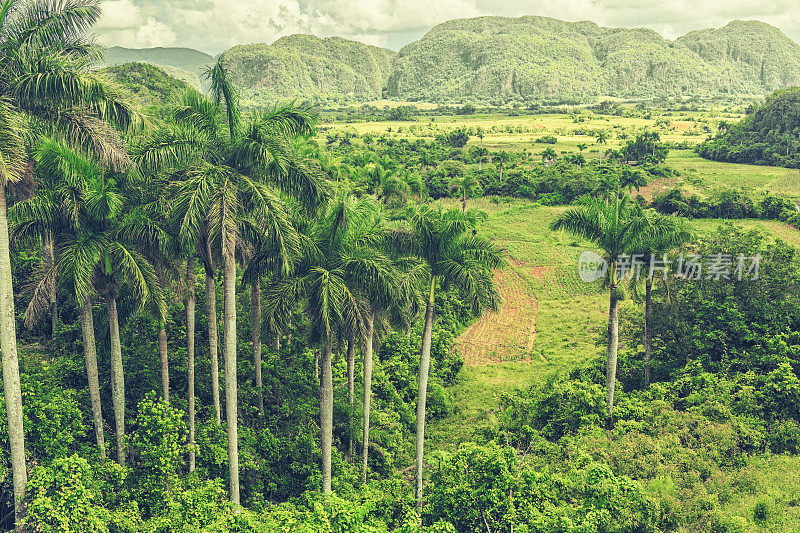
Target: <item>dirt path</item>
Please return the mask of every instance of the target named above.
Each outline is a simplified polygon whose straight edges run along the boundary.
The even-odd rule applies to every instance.
[[[461,353],[466,365],[471,366],[483,365],[507,361],[530,361],[536,337],[536,318],[538,310],[538,302],[522,275],[514,267],[495,271],[494,276],[502,302],[498,311],[486,313],[462,333],[456,340],[456,345]]]

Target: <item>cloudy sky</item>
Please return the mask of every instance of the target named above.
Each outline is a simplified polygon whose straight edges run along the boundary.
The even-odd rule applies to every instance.
[[[101,44],[131,47],[184,46],[215,54],[237,44],[270,43],[280,37],[295,33],[309,33],[321,36],[339,36],[396,49],[420,37],[434,25],[450,19],[487,15],[517,16],[524,15],[543,15],[569,20],[590,20],[605,26],[648,27],[671,39],[695,29],[721,26],[734,19],[757,19],[775,25],[795,40],[800,41],[800,0],[579,0],[222,0],[111,0],[104,2],[103,18],[95,30]]]

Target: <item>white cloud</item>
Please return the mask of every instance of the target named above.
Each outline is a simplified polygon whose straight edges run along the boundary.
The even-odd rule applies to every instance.
[[[138,28],[136,35],[137,46],[142,47],[147,47],[168,46],[176,42],[177,36],[166,24],[150,16],[144,25]]]
[[[102,15],[95,28],[100,31],[107,30],[124,30],[141,25],[142,19],[139,7],[130,0],[114,0],[101,3]]]

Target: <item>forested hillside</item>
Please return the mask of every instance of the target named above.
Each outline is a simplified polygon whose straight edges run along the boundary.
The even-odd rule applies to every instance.
[[[743,120],[734,124],[722,123],[716,136],[697,147],[698,154],[706,158],[719,161],[781,166],[792,168],[800,168],[800,88],[792,87],[774,93],[761,105],[752,106]]]
[[[100,71],[101,75],[109,79],[123,90],[127,99],[141,109],[148,109],[155,110],[160,107],[166,106],[179,97],[189,88],[200,89],[200,84],[197,76],[185,71],[179,71],[173,67],[160,67],[147,63],[128,63],[105,68]]]
[[[387,96],[395,99],[447,103],[467,101],[499,105],[513,100],[535,102],[558,101],[593,102],[600,96],[631,98],[701,95],[762,95],[800,82],[800,46],[776,28],[758,21],[734,21],[722,28],[694,31],[672,42],[650,29],[605,28],[591,22],[568,22],[547,17],[529,16],[516,18],[490,17],[453,20],[436,26],[419,41],[413,42],[396,52],[337,37],[323,39],[309,35],[292,35],[268,44],[239,45],[223,53],[235,84],[241,89],[249,105],[262,105],[278,99],[297,98],[321,102],[369,101]],[[201,73],[212,59],[204,53],[182,49],[129,50],[116,47],[106,51],[106,64],[144,61]]]
[[[760,94],[800,81],[799,45],[771,26],[757,22],[732,22],[723,29],[694,32],[671,43],[652,30],[601,27],[591,22],[567,22],[551,18],[530,16],[515,18],[491,17],[453,20],[437,26],[421,39],[403,48],[388,87],[389,95],[403,98],[454,101],[466,99],[566,99],[583,100],[600,95],[623,97],[646,97],[695,94]]]
[[[280,98],[300,98],[314,100],[357,100],[364,101],[380,98],[389,76],[392,63],[396,52],[340,38],[321,39],[310,35],[294,35],[280,39],[271,45],[257,45],[237,46],[225,52],[223,58],[232,75],[232,81],[245,90],[248,97],[257,102]]]

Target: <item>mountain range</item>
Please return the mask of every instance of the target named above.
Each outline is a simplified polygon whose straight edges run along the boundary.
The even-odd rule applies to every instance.
[[[236,46],[221,54],[237,86],[251,103],[264,103],[278,99],[305,99],[330,102],[367,101],[385,97],[394,99],[443,103],[566,100],[592,101],[602,96],[629,98],[699,95],[763,95],[780,88],[800,84],[800,45],[772,26],[759,21],[733,21],[722,28],[695,31],[671,41],[649,29],[605,28],[591,22],[568,22],[547,17],[529,16],[513,18],[489,17],[451,20],[436,26],[419,40],[410,43],[397,52],[336,37],[324,39],[308,35],[292,35],[268,44]],[[201,74],[215,57],[186,48],[123,49],[115,46],[107,51],[105,65],[143,61]]]

